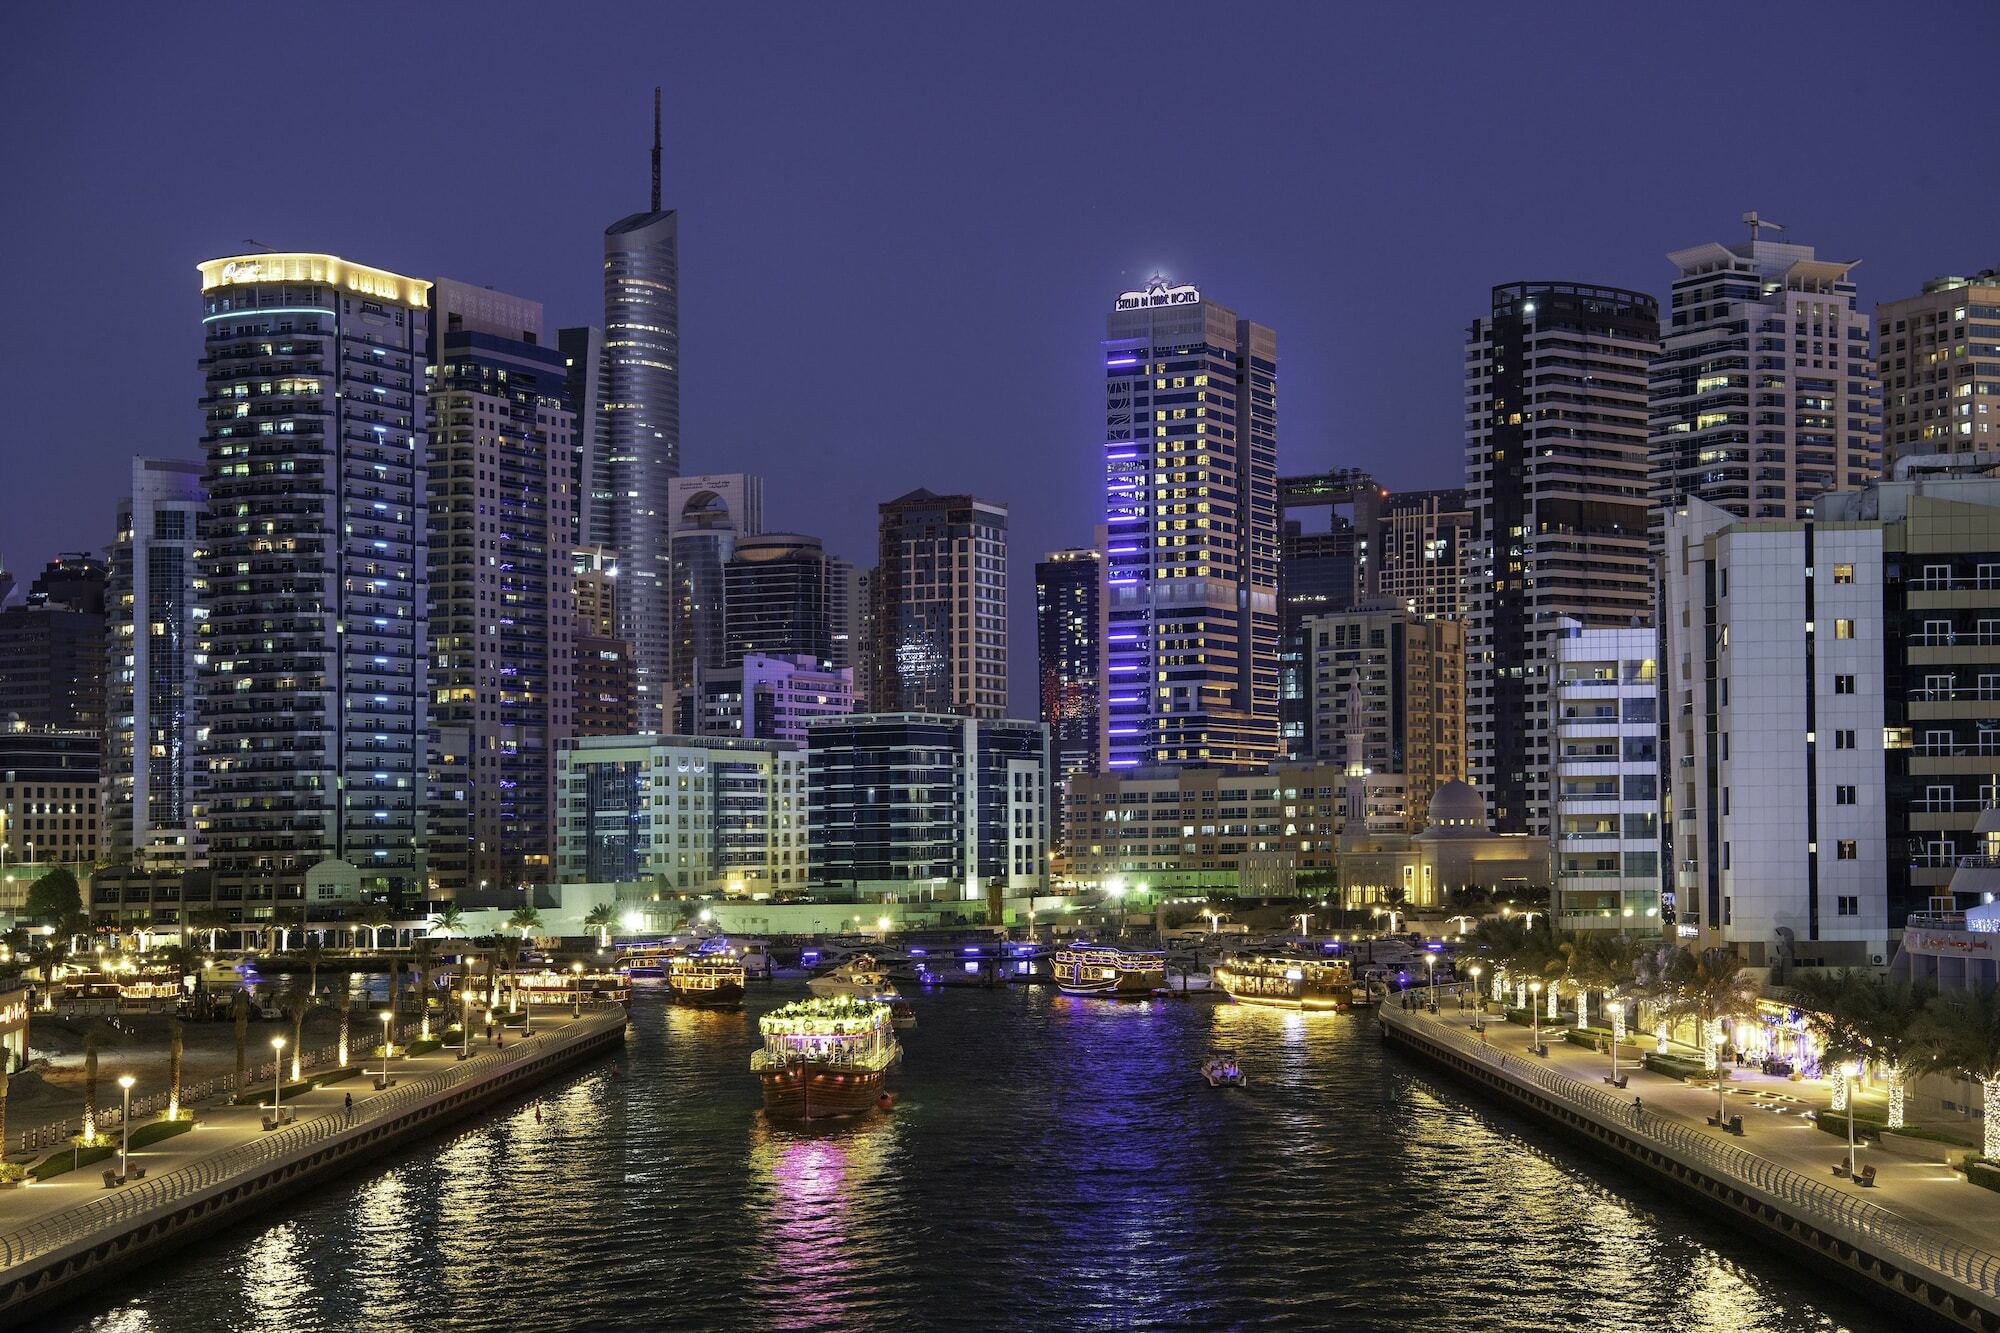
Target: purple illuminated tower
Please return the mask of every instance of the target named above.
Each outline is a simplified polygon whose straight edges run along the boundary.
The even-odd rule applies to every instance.
[[[1106,480],[1108,769],[1156,765],[1258,769],[1278,756],[1278,542],[1275,418],[1275,333],[1201,296],[1197,288],[1154,277],[1143,290],[1122,293],[1109,317],[1103,355],[1107,379]]]

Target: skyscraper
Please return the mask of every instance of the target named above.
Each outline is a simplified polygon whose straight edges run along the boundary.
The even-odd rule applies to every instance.
[[[1463,732],[1465,656],[1463,625],[1448,619],[1425,619],[1401,608],[1374,602],[1361,608],[1308,617],[1305,622],[1314,761],[1331,765],[1355,757],[1350,747],[1359,743],[1359,757],[1369,773],[1399,776],[1404,794],[1405,832],[1416,833],[1433,796],[1444,783],[1462,778],[1467,763]]]
[[[1314,475],[1281,478],[1277,486],[1280,523],[1280,646],[1278,659],[1280,748],[1283,758],[1301,762],[1316,753],[1311,731],[1313,713],[1310,647],[1305,629],[1306,617],[1348,610],[1366,600],[1370,581],[1369,544],[1383,495],[1373,478],[1361,469],[1341,468]]]
[[[1467,497],[1476,523],[1468,571],[1472,587],[1467,700],[1467,737],[1474,785],[1486,796],[1496,832],[1548,835],[1552,766],[1544,641],[1564,615],[1590,627],[1652,623],[1653,579],[1647,544],[1647,374],[1659,337],[1657,301],[1644,293],[1584,284],[1535,282],[1494,287],[1489,311],[1469,326],[1465,367]]]
[[[1426,619],[1465,619],[1470,606],[1465,563],[1473,532],[1473,519],[1463,489],[1393,492],[1382,504],[1369,551],[1373,584],[1370,592]]]
[[[2000,269],[1986,269],[1968,277],[1946,276],[1926,281],[1919,295],[1881,304],[1876,311],[1876,343],[1882,399],[1883,468],[1910,456],[1997,451],[2000,442],[2000,332]]]
[[[741,653],[727,642],[725,572],[740,537],[763,532],[763,479],[742,473],[679,477],[669,484],[669,496],[674,657],[673,684],[678,691],[691,688],[700,669],[722,669]]]
[[[67,553],[50,562],[33,581],[23,602],[0,611],[0,725],[19,723],[31,726],[100,732],[104,722],[106,651],[106,565],[85,553]]]
[[[1864,485],[1880,470],[1880,398],[1870,350],[1870,319],[1855,307],[1854,262],[1820,261],[1811,246],[1777,242],[1761,234],[1774,226],[1749,213],[1750,240],[1731,244],[1711,242],[1670,253],[1678,274],[1673,283],[1671,317],[1651,372],[1650,451],[1656,544],[1665,514],[1698,497],[1740,518],[1808,518],[1820,493]]]
[[[431,289],[428,477],[431,782],[430,873],[439,889],[471,902],[476,886],[488,884],[493,895],[552,880],[555,761],[559,742],[571,733],[575,703],[577,490],[573,415],[566,406],[564,357],[543,343],[541,303],[442,278]]]
[[[863,662],[865,657],[865,573],[847,559],[829,554],[827,558],[827,596],[831,663],[834,669],[852,671],[857,682],[864,678]]]
[[[589,446],[602,449],[601,464],[586,464],[587,484],[610,493],[602,518],[594,511],[584,539],[617,551],[621,569],[620,632],[635,649],[641,731],[660,732],[671,692],[673,646],[669,484],[680,472],[680,420],[677,213],[660,208],[660,101],[655,88],[652,208],[624,217],[606,229],[604,240],[604,310],[602,432]]]
[[[110,655],[104,740],[103,853],[111,863],[146,869],[185,869],[203,863],[206,849],[196,821],[198,714],[201,663],[198,604],[205,585],[198,572],[198,533],[207,500],[202,484],[203,464],[189,461],[134,458],[130,495],[119,502],[116,538],[110,549],[108,616]]]
[[[726,658],[731,664],[752,653],[780,657],[808,657],[824,669],[830,662],[831,638],[828,611],[828,562],[819,538],[795,534],[766,533],[739,537],[724,569]]]
[[[1008,508],[966,495],[940,496],[921,488],[879,507],[879,565],[871,583],[876,619],[875,681],[869,704],[877,712],[919,712],[1001,718],[1007,710],[1007,648]]]
[[[1121,293],[1108,320],[1103,355],[1107,394],[1106,443],[1108,637],[1108,768],[1158,764],[1246,768],[1264,765],[1278,756],[1278,538],[1275,413],[1275,333],[1202,296],[1195,287],[1155,277],[1145,289]]]
[[[305,871],[331,857],[357,866],[362,891],[419,893],[423,884],[427,633],[422,433],[429,283],[322,254],[274,253],[222,258],[201,264],[207,510],[200,573],[207,582],[209,667],[202,699],[211,865],[217,900],[247,918],[269,918],[274,906],[302,901]]]
[[[1053,551],[1036,564],[1035,582],[1040,718],[1049,729],[1051,750],[1052,814],[1056,830],[1052,842],[1059,847],[1068,846],[1063,821],[1068,783],[1073,777],[1104,770],[1106,717],[1104,709],[1105,647],[1104,555],[1098,548]]]

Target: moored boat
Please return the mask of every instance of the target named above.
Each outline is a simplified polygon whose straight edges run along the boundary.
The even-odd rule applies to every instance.
[[[915,1027],[915,1013],[900,994],[887,972],[868,954],[851,955],[832,971],[810,979],[807,984],[813,995],[823,997],[844,997],[879,1000],[890,1007],[892,1025],[899,1031]]]
[[[1067,994],[1105,996],[1117,998],[1144,998],[1164,986],[1166,975],[1166,954],[1155,950],[1126,950],[1107,944],[1079,943],[1060,950],[1055,954],[1050,973],[1057,986]]]
[[[740,1006],[744,995],[746,972],[741,959],[731,950],[711,950],[667,958],[665,978],[670,998],[677,1004],[708,1008],[734,1008]]]
[[[901,1048],[894,1036],[889,1005],[874,999],[849,996],[818,996],[784,1005],[759,1019],[764,1046],[751,1057],[751,1069],[759,1075],[767,1116],[786,1119],[823,1119],[860,1114],[881,1104],[887,1096],[883,1086],[888,1069],[901,1057]]]
[[[1303,1011],[1346,1011],[1353,1006],[1353,977],[1347,961],[1314,959],[1279,953],[1267,954],[1243,953],[1226,956],[1212,971],[1215,984],[1238,1003]]]

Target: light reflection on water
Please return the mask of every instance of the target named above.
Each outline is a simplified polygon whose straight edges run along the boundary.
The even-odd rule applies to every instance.
[[[68,1326],[121,1333],[227,1328],[651,1329],[1208,1328],[1336,1324],[1345,1330],[1608,1329],[1782,1333],[1880,1326],[1884,1316],[1793,1274],[1781,1259],[1565,1149],[1543,1132],[1494,1114],[1382,1048],[1368,1020],[1177,1002],[1121,1005],[1020,988],[918,996],[894,1113],[804,1131],[765,1123],[747,1064],[758,1011],[790,994],[755,993],[748,1015],[675,1010],[641,994],[620,1078],[607,1062],[505,1109],[135,1276],[116,1304],[68,1316]],[[1212,1091],[1196,1074],[1201,1056],[1217,1045],[1235,1047],[1252,1082],[1248,1090]]]

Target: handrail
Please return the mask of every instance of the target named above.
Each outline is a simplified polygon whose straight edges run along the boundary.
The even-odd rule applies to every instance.
[[[356,1129],[401,1113],[417,1102],[490,1071],[540,1057],[600,1034],[607,1029],[593,1024],[587,1031],[571,1025],[558,1033],[539,1033],[501,1051],[489,1052],[435,1072],[359,1104],[352,1119],[338,1111],[274,1131],[252,1141],[62,1211],[0,1236],[0,1271],[100,1233],[121,1222],[179,1202],[249,1170]]]
[[[2000,1255],[1950,1241],[1908,1223],[1889,1210],[1837,1190],[1749,1152],[1717,1142],[1651,1112],[1637,1112],[1620,1098],[1539,1064],[1495,1050],[1443,1026],[1425,1023],[1420,1029],[1428,1038],[1496,1070],[1524,1080],[1586,1112],[1609,1121],[1634,1138],[1647,1139],[1683,1161],[1692,1161],[1784,1201],[1819,1221],[1830,1220],[1854,1233],[1884,1242],[1905,1263],[1917,1263],[1988,1296],[2000,1298]],[[1391,1007],[1377,1011],[1384,1021],[1417,1028],[1424,1020],[1406,1017]]]

